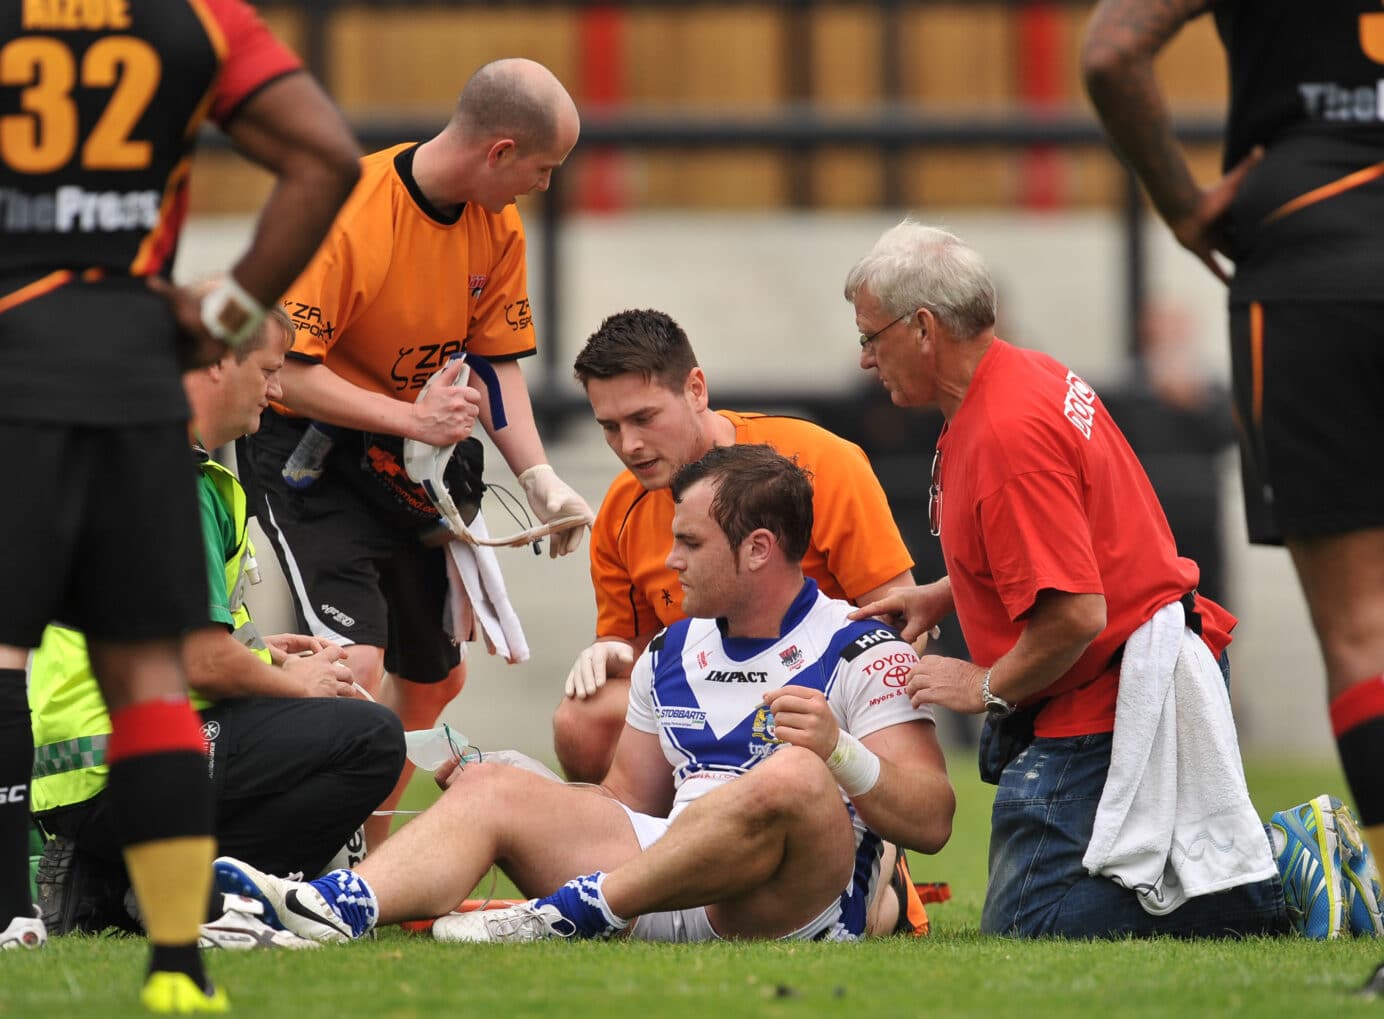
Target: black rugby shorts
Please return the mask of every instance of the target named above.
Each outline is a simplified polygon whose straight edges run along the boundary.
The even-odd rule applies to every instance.
[[[135,641],[172,638],[207,622],[209,595],[199,509],[197,465],[188,441],[186,422],[179,421],[111,428],[0,420],[0,459],[10,476],[0,486],[0,576],[0,643],[35,648],[47,623],[60,620],[96,640]]]
[[[1384,302],[1287,301],[1235,302],[1230,309],[1233,380],[1245,504],[1250,541],[1261,544],[1281,544],[1288,538],[1327,536],[1384,526],[1384,334]]]

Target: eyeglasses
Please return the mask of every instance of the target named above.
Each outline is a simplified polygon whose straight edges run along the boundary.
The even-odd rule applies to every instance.
[[[941,452],[939,447],[934,453],[931,469],[928,510],[930,533],[935,537],[940,536],[942,491],[940,481],[940,472]]]
[[[869,335],[860,334],[859,339],[860,347],[862,351],[871,343],[895,325],[911,316],[914,312],[910,311],[902,314],[898,317],[873,333]]]

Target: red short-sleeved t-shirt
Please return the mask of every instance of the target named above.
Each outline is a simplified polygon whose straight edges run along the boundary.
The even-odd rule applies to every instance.
[[[940,437],[941,541],[958,617],[975,662],[988,666],[1015,646],[1040,590],[1105,596],[1108,623],[1071,669],[1039,696],[1050,699],[1036,720],[1039,736],[1065,736],[1113,730],[1118,676],[1116,654],[1128,637],[1158,609],[1194,589],[1200,574],[1195,562],[1178,556],[1171,531],[1142,466],[1090,386],[1051,357],[995,340],[981,362],[963,401]],[[1217,655],[1228,645],[1235,618],[1215,603],[1198,597],[1206,644]]]

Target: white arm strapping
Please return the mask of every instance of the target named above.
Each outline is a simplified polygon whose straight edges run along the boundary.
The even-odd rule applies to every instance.
[[[878,781],[881,769],[880,758],[850,734],[841,728],[834,750],[826,760],[827,766],[841,788],[851,797],[868,793]]]
[[[201,322],[211,335],[233,349],[241,346],[256,332],[266,315],[266,309],[232,277],[228,275],[203,296],[200,305]]]

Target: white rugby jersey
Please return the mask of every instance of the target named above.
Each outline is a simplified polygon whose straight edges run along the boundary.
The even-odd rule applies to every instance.
[[[853,605],[821,595],[815,582],[808,578],[784,619],[779,638],[755,639],[725,637],[716,619],[682,619],[657,635],[634,665],[626,721],[637,730],[658,734],[665,755],[673,767],[676,792],[673,814],[717,784],[740,775],[783,745],[775,736],[772,714],[763,701],[763,693],[792,684],[822,691],[841,728],[857,738],[898,723],[933,719],[931,709],[913,709],[904,690],[908,673],[918,656],[894,630],[871,620],[856,622],[846,618]]]

